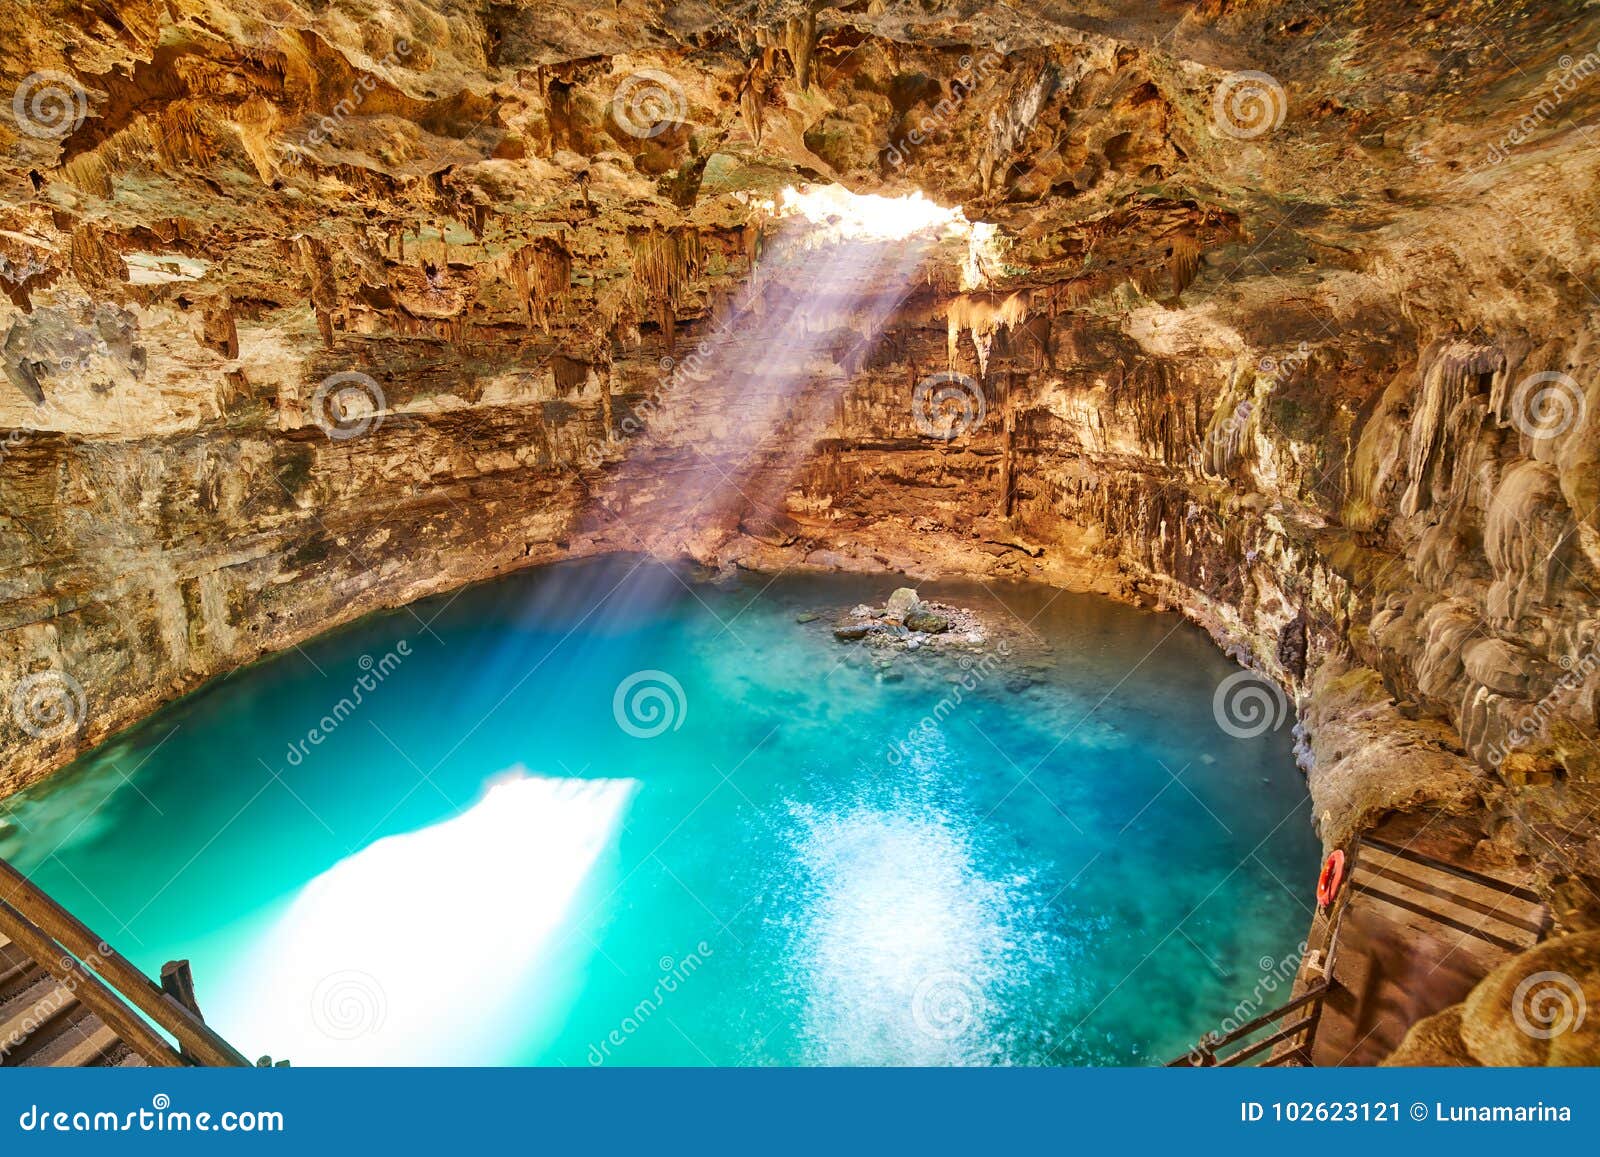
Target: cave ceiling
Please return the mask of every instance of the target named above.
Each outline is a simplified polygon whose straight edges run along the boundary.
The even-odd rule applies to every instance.
[[[297,357],[348,333],[460,337],[474,328],[528,327],[578,357],[595,357],[618,328],[661,321],[660,286],[639,286],[638,238],[695,232],[698,256],[667,287],[671,311],[688,321],[748,268],[763,199],[793,183],[837,182],[858,193],[922,192],[997,228],[1005,256],[988,288],[1048,290],[1053,306],[1119,316],[1152,305],[1195,321],[1223,312],[1228,330],[1260,345],[1307,328],[1384,327],[1398,294],[1407,309],[1465,326],[1515,324],[1528,312],[1584,300],[1575,261],[1546,263],[1538,288],[1481,286],[1469,302],[1452,271],[1486,253],[1512,268],[1521,235],[1544,228],[1578,253],[1591,226],[1537,169],[1592,165],[1592,151],[1574,128],[1595,105],[1597,85],[1560,80],[1576,67],[1570,46],[1599,40],[1600,13],[1549,3],[900,3],[512,3],[137,0],[121,3],[0,3],[14,116],[0,119],[0,252],[8,295],[20,310],[78,298],[137,312],[146,331],[180,325],[225,363],[241,323],[271,326]],[[19,394],[38,394],[27,373],[7,363]]]

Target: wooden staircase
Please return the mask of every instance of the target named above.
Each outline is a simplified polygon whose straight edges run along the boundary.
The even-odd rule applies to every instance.
[[[6,862],[0,859],[0,1066],[101,1067],[146,1066],[248,1066],[249,1061],[205,1024],[195,1003],[187,961],[173,961],[163,968],[159,985],[145,975]]]
[[[1550,932],[1551,914],[1536,892],[1517,883],[1502,880],[1370,833],[1352,847],[1350,876],[1340,900],[1339,938],[1343,949],[1312,1056],[1317,1065],[1375,1065],[1398,1047],[1412,1024],[1464,999],[1484,976],[1506,960],[1534,946]]]
[[[71,1067],[98,1066],[142,1066],[146,1063],[71,992],[4,935],[0,933],[0,1065]]]
[[[1289,1001],[1224,1034],[1206,1036],[1190,1053],[1169,1063],[1169,1067],[1233,1066],[1241,1064],[1327,1066],[1376,1064],[1395,1050],[1412,1024],[1461,1000],[1495,966],[1544,940],[1552,927],[1552,914],[1535,891],[1368,833],[1348,847],[1348,875],[1333,905],[1315,913],[1303,962]]]

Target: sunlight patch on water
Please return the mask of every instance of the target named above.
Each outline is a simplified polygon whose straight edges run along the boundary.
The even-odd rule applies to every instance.
[[[981,847],[971,828],[932,799],[937,787],[925,773],[920,782],[929,789],[920,801],[855,798],[835,808],[791,804],[797,859],[805,893],[794,932],[794,971],[800,1015],[799,1035],[811,1064],[959,1065],[996,1063],[1026,1048],[1009,1016],[1017,997],[1050,957],[1052,935],[1040,919],[1032,875],[996,863]],[[926,774],[938,753],[925,747],[918,761]],[[937,736],[928,736],[927,747],[938,747]]]
[[[252,965],[220,995],[212,1017],[234,1037],[299,1064],[383,1065],[490,1062],[483,1044],[505,1036],[495,1022],[526,1021],[525,989],[544,945],[558,929],[596,860],[612,842],[638,782],[625,779],[584,780],[534,777],[519,768],[493,784],[479,802],[457,816],[418,831],[380,839],[308,882],[250,955]]]

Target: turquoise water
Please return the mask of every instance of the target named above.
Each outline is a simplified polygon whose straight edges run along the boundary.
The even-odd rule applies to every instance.
[[[642,558],[619,557],[534,570],[358,622],[203,687],[0,808],[0,850],[148,972],[174,956],[191,958],[205,1015],[246,1052],[314,1063],[755,1064],[1149,1064],[1180,1054],[1294,953],[1306,925],[1318,854],[1287,728],[1236,740],[1212,719],[1212,693],[1236,669],[1180,620],[1025,584],[923,585],[921,594],[972,609],[1001,629],[975,654],[885,653],[832,639],[832,614],[862,601],[880,604],[897,583],[886,577],[749,575],[719,586]]]

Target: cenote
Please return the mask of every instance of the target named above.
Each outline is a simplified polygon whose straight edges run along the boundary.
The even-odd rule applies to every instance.
[[[206,1019],[243,1050],[303,1064],[1149,1064],[1171,1059],[1224,1019],[1265,974],[1286,976],[1309,918],[1305,895],[1318,855],[1287,726],[1242,740],[1216,725],[1211,697],[1234,668],[1193,626],[1091,597],[1020,584],[922,583],[920,593],[971,609],[1026,644],[994,656],[876,652],[832,638],[831,618],[858,603],[883,603],[894,576],[744,575],[717,584],[645,557],[613,557],[535,569],[360,621],[204,686],[6,804],[0,851],[151,975],[174,956],[191,959]]]

